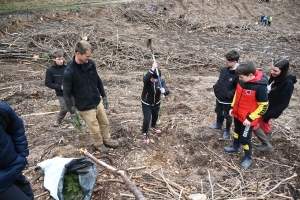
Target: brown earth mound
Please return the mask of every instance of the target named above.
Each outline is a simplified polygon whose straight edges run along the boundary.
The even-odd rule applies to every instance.
[[[215,99],[212,87],[218,78],[220,68],[224,63],[224,54],[233,48],[240,51],[242,60],[249,58],[253,60],[259,68],[268,73],[273,60],[284,56],[290,60],[291,73],[299,77],[300,5],[298,1],[289,1],[285,0],[259,3],[255,1],[242,0],[238,1],[228,0],[172,0],[160,1],[123,3],[99,7],[84,6],[72,11],[53,9],[30,12],[26,15],[16,13],[1,19],[0,42],[0,57],[1,69],[0,90],[1,100],[9,103],[24,120],[30,151],[28,168],[24,172],[32,184],[36,199],[52,199],[43,185],[43,171],[35,166],[38,162],[57,156],[68,157],[85,157],[79,152],[80,148],[86,149],[91,153],[95,152],[87,128],[80,132],[68,124],[69,115],[58,129],[53,126],[55,115],[59,109],[54,92],[44,86],[45,69],[52,63],[49,58],[50,52],[57,48],[65,51],[67,60],[72,59],[75,42],[86,35],[95,49],[93,57],[105,87],[110,105],[107,111],[112,136],[120,141],[121,145],[117,150],[111,151],[108,158],[99,158],[119,169],[142,168],[128,170],[128,174],[147,199],[187,199],[188,194],[203,193],[210,199],[236,199],[244,197],[255,199],[300,199],[299,163],[300,157],[299,83],[295,84],[295,90],[288,109],[272,123],[274,150],[269,152],[253,151],[254,162],[247,170],[239,168],[243,153],[241,149],[239,154],[228,155],[222,149],[232,144],[232,138],[227,140],[221,139],[223,131],[211,130],[207,127],[215,122],[215,115],[214,111]],[[143,76],[150,67],[152,62],[151,53],[145,44],[148,38],[152,38],[156,59],[172,94],[163,99],[159,125],[163,130],[163,134],[151,134],[151,144],[145,145],[141,139],[142,116],[140,98]],[[116,174],[99,166],[99,173],[92,199],[135,199],[126,195],[131,193]],[[271,26],[264,27],[258,24],[262,13],[273,17],[273,22]],[[151,11],[151,5],[156,5],[157,11]],[[253,143],[259,143],[254,136]]]

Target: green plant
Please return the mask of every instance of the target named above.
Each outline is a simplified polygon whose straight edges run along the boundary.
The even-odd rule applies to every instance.
[[[41,58],[46,59],[50,59],[50,57],[48,53],[43,53],[41,56]]]
[[[22,38],[24,42],[27,42],[31,40],[31,36],[27,33],[26,32],[23,36],[22,34]]]
[[[95,7],[101,8],[105,8],[107,6],[105,4],[101,3],[97,4],[94,4]]]
[[[158,113],[159,117],[162,115],[163,111],[162,107],[161,106]]]
[[[74,6],[67,6],[66,9],[70,11],[74,11],[78,10],[78,7]]]
[[[84,194],[81,188],[79,181],[78,175],[74,173],[69,173],[64,175],[63,191],[62,191],[64,199],[67,200],[81,200],[84,196]]]
[[[71,118],[69,121],[75,128],[81,132],[82,130],[82,124],[80,120],[80,118],[77,112],[75,112],[74,117],[75,115],[74,119],[72,116],[72,120]],[[76,109],[74,108],[73,108],[74,110]]]
[[[41,58],[45,60],[45,65],[50,65],[51,63],[51,59],[49,54],[47,53],[43,53],[41,56]]]
[[[177,99],[177,96],[175,94],[174,96],[174,101],[178,100]]]
[[[51,112],[54,112],[54,106],[52,105],[50,105],[50,108],[49,108]]]

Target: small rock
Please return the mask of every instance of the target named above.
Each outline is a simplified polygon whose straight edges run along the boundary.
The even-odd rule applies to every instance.
[[[192,194],[188,196],[190,200],[206,200],[207,198],[205,194]]]

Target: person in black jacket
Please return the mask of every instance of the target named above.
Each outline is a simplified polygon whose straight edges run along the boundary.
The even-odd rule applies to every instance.
[[[160,70],[157,70],[158,66],[156,62],[154,62],[151,69],[147,72],[143,79],[144,84],[141,97],[143,116],[144,116],[142,129],[143,139],[144,137],[144,142],[148,144],[149,142],[149,138],[148,131],[150,122],[151,121],[151,129],[152,130],[156,133],[161,133],[161,131],[156,125],[158,118],[159,108],[160,110],[161,96],[162,94],[167,95],[169,94],[169,90],[164,79],[162,77],[161,79],[161,74]],[[159,78],[161,82],[161,88],[159,82]],[[151,120],[151,116],[152,118],[152,122]]]
[[[53,59],[53,63],[46,71],[45,85],[49,88],[55,90],[58,101],[59,99],[60,107],[60,111],[57,116],[54,126],[57,127],[61,124],[65,116],[68,111],[68,109],[65,103],[63,96],[63,88],[62,84],[63,80],[63,74],[66,67],[66,64],[64,63],[63,52],[61,51],[54,51],[52,55]]]
[[[29,182],[26,178],[22,173],[23,170],[27,164],[27,159],[25,158],[29,155],[28,144],[25,133],[24,125],[22,119],[18,117],[14,111],[9,105],[4,102],[0,101],[0,200],[34,200],[34,195],[32,189]]]
[[[226,118],[226,126],[225,130],[223,134],[223,138],[229,138],[230,134],[230,128],[232,124],[232,118],[229,114],[229,110],[231,109],[231,104],[236,90],[236,86],[238,81],[238,76],[235,72],[235,71],[239,64],[238,65],[239,56],[238,52],[234,50],[228,52],[225,56],[226,60],[225,65],[221,70],[221,72],[218,80],[214,86],[213,85],[215,95],[216,97],[216,102],[215,111],[217,115],[216,124],[211,126],[209,126],[209,128],[214,129],[222,129],[223,121],[224,123],[224,118]]]
[[[105,111],[108,107],[108,103],[107,98],[102,81],[99,76],[94,62],[91,58],[93,50],[91,45],[86,40],[78,41],[75,47],[75,56],[72,61],[67,67],[64,73],[63,85],[64,89],[63,96],[73,121],[76,122],[75,110],[72,107],[71,95],[74,97],[75,105],[81,118],[86,122],[90,130],[91,137],[94,143],[95,148],[102,153],[108,153],[109,149],[106,147],[113,148],[118,148],[119,144],[117,140],[112,140],[109,131],[109,122]],[[100,96],[102,96],[103,103],[102,105]]]
[[[285,59],[277,59],[274,63],[271,69],[270,77],[268,81],[268,89],[269,107],[265,114],[259,119],[259,124],[254,127],[254,133],[262,143],[262,144],[256,148],[261,151],[266,151],[274,149],[270,143],[272,131],[271,130],[270,123],[271,119],[275,119],[279,117],[282,113],[288,106],[294,89],[294,85],[297,81],[296,77],[291,75],[288,73],[289,67],[289,61]]]

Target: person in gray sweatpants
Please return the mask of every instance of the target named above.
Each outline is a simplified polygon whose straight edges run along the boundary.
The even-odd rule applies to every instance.
[[[57,99],[59,100],[60,108],[60,110],[55,121],[54,126],[54,127],[58,127],[62,122],[65,116],[68,111],[68,109],[65,103],[63,96],[63,88],[62,84],[63,80],[63,74],[67,65],[64,62],[63,52],[61,51],[56,51],[52,53],[53,62],[52,64],[46,71],[45,85],[49,88],[55,90]]]

